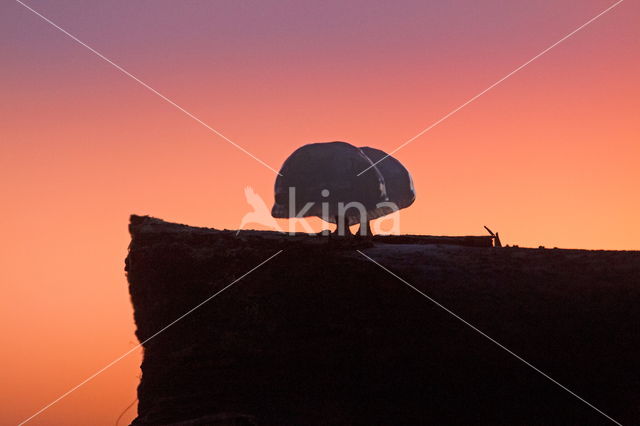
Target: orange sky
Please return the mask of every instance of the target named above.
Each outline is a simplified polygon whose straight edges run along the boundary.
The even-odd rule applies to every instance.
[[[0,247],[0,277],[3,293],[0,327],[6,343],[1,355],[0,423],[17,423],[137,343],[123,268],[128,240],[128,214],[147,214],[178,222],[220,228],[235,228],[248,210],[242,188],[250,185],[271,204],[274,174],[18,5],[4,1],[0,8],[2,102],[0,106],[0,180],[4,244]],[[232,3],[114,2],[115,3],[33,1],[29,4],[274,167],[305,142],[340,140],[390,151],[612,4],[606,1],[460,2],[437,6],[408,2],[393,7],[382,2],[327,3],[322,6],[296,2],[259,3],[245,8]],[[401,232],[451,235],[484,234],[483,224],[499,231],[504,243],[534,246],[598,249],[640,249],[639,145],[640,6],[628,0],[395,155],[412,172],[418,196],[414,205],[401,214]],[[34,420],[33,424],[113,424],[119,412],[135,398],[139,356],[131,356]]]

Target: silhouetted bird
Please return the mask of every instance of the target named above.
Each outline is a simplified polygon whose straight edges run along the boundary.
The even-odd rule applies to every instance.
[[[399,161],[380,150],[367,147],[359,148],[345,142],[327,142],[304,145],[292,153],[285,161],[275,183],[275,203],[271,212],[274,218],[283,218],[317,216],[328,222],[337,224],[336,234],[343,235],[350,234],[349,226],[360,222],[360,235],[371,235],[369,221],[388,214],[411,205],[415,199],[415,192],[410,174]]]

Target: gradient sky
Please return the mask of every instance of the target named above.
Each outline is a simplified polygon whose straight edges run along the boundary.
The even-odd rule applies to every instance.
[[[12,0],[0,3],[0,193],[3,199],[0,274],[3,293],[0,328],[6,344],[0,354],[0,424],[19,422],[137,343],[123,266],[128,244],[128,214],[147,214],[178,222],[220,228],[236,228],[248,208],[242,189],[250,185],[271,205],[274,173],[198,124]],[[611,5],[614,1],[471,1],[429,2],[331,1],[327,2],[273,1],[31,1],[27,3],[275,168],[297,147],[308,142],[340,140],[390,151]],[[451,235],[484,234],[483,224],[499,231],[505,244],[598,249],[640,249],[640,118],[640,5],[628,0],[396,154],[413,175],[418,196],[415,204],[401,214],[401,232]],[[33,424],[113,424],[120,411],[134,399],[141,357],[136,353],[33,420]]]

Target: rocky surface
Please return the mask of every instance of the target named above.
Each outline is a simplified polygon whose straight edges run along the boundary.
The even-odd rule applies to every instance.
[[[201,425],[417,425],[421,424],[562,425],[613,424],[608,419],[355,251],[362,251],[624,425],[635,423],[640,416],[640,378],[637,362],[640,357],[640,253],[545,249],[460,247],[444,245],[398,244],[399,239],[339,240],[318,236],[285,236],[273,232],[212,230],[168,223],[148,217],[131,216],[132,240],[126,266],[139,340],[145,342],[136,425],[166,424]],[[153,338],[163,328],[282,249],[280,254]]]

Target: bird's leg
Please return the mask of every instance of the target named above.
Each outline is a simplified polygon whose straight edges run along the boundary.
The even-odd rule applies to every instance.
[[[347,218],[344,216],[337,216],[336,214],[335,218],[337,227],[336,228],[334,232],[335,235],[342,236],[351,236],[354,234],[352,234],[347,222]]]
[[[344,225],[344,223],[341,224],[340,219],[340,218],[337,214],[335,217],[336,228],[333,232],[332,234],[337,236],[341,235],[340,229],[341,231],[341,225]]]
[[[346,217],[344,219],[343,217],[344,223],[344,234],[345,236],[349,237],[353,236]]]
[[[361,219],[360,226],[358,232],[359,236],[366,236],[368,237],[372,236],[372,232],[370,224],[370,219],[369,221],[366,217]]]

